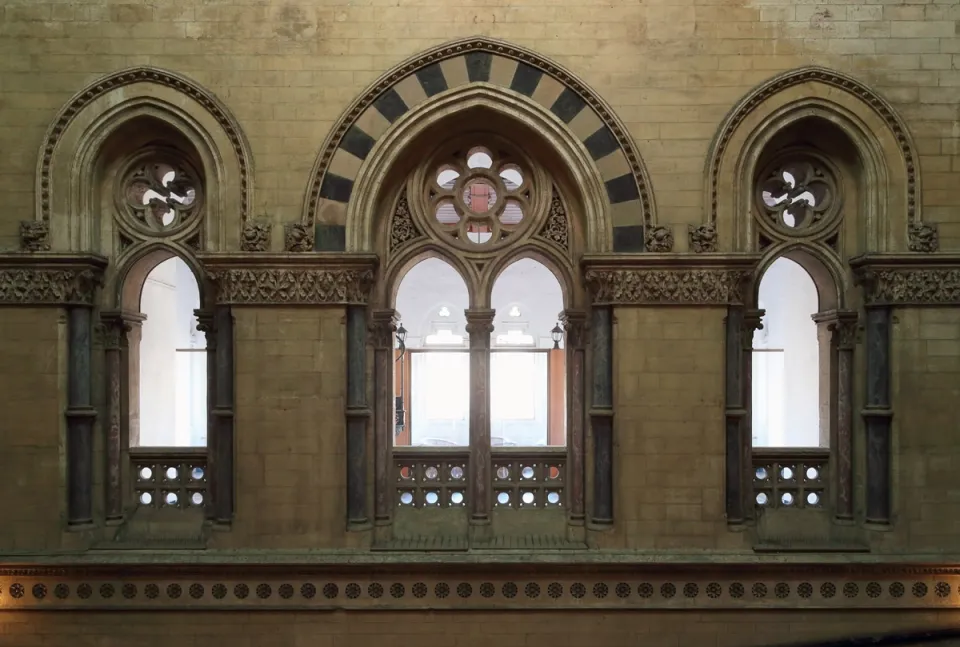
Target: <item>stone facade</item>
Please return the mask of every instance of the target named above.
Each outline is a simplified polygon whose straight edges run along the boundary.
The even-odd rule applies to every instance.
[[[82,634],[90,645],[169,640],[342,645],[454,635],[454,644],[566,644],[763,645],[960,626],[956,539],[960,429],[953,404],[960,394],[960,192],[955,105],[960,101],[960,10],[952,3],[627,2],[475,3],[307,3],[180,0],[155,4],[8,0],[0,8],[0,378],[0,461],[5,479],[0,536],[0,644],[42,645]],[[421,157],[479,127],[515,147],[541,183],[525,198],[544,216],[485,257],[456,241],[451,260],[478,298],[468,314],[473,355],[482,359],[491,313],[483,290],[520,248],[553,265],[565,286],[570,442],[551,464],[564,474],[564,510],[489,510],[490,449],[463,456],[469,479],[467,514],[406,515],[396,508],[389,383],[397,279],[417,258],[444,253],[414,183]],[[759,276],[779,255],[799,259],[817,283],[830,377],[830,449],[798,456],[765,456],[749,447],[749,359]],[[209,372],[208,446],[191,453],[130,453],[131,392],[140,287],[146,271],[171,254],[184,258],[199,280]],[[765,211],[755,181],[800,155],[829,187],[834,201],[797,229]],[[757,510],[754,468],[788,460],[823,471],[825,504],[812,508]],[[202,509],[148,511],[136,505],[136,469],[174,464],[203,469]],[[124,191],[143,177],[146,154],[163,161],[193,192],[190,203],[131,201]]]

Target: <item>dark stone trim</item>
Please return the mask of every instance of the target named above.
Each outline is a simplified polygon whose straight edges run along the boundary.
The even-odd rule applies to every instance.
[[[744,455],[742,426],[746,423],[747,411],[744,401],[743,378],[744,363],[743,358],[742,331],[744,327],[744,310],[742,306],[728,307],[725,325],[725,503],[727,522],[731,524],[741,524],[746,520],[745,511],[744,475],[751,466],[743,462]]]
[[[343,203],[349,202],[353,189],[354,181],[329,172],[325,175],[319,194],[321,198]]]
[[[357,157],[358,159],[365,160],[377,141],[359,127],[354,124],[345,133],[339,147]]]
[[[890,396],[890,338],[891,310],[887,307],[868,307],[866,311],[866,405],[862,413],[865,421],[866,435],[866,522],[885,525],[890,523],[891,505],[891,430],[892,414]]]
[[[613,251],[616,253],[633,253],[646,251],[644,229],[644,225],[627,225],[613,227]]]
[[[543,72],[536,68],[521,62],[518,62],[510,87],[510,89],[529,97],[535,92],[540,81],[543,76]]]
[[[605,181],[605,187],[608,198],[612,204],[617,204],[634,200],[639,200],[639,194],[634,177],[630,173],[625,175]],[[638,207],[643,206],[638,203]]]
[[[403,116],[409,109],[405,102],[396,90],[391,87],[385,91],[374,101],[373,106],[391,123],[393,123]]]
[[[92,309],[84,306],[73,306],[68,311],[68,404],[66,412],[67,478],[67,521],[69,525],[86,525],[93,522],[93,425],[96,417],[91,398]]]
[[[485,51],[473,51],[465,54],[465,62],[468,74],[468,78],[470,82],[489,82],[492,65],[492,54]]]
[[[366,384],[367,350],[368,335],[367,330],[366,307],[353,305],[347,308],[347,418],[346,426],[347,468],[347,518],[348,528],[367,525],[369,519],[367,509],[367,428],[368,419]]]
[[[564,88],[550,108],[551,112],[561,119],[564,123],[569,124],[586,106],[586,102],[581,98],[579,94],[569,88]]]
[[[416,71],[415,74],[427,97],[431,97],[447,90],[448,86],[444,73],[439,63],[435,63]]]
[[[320,252],[342,252],[346,249],[345,229],[344,225],[318,223],[315,225],[314,250]]]
[[[585,139],[583,143],[587,150],[595,161],[603,158],[619,149],[620,145],[616,138],[606,125],[602,127]],[[633,183],[636,184],[634,179]]]
[[[215,441],[210,445],[209,452],[213,470],[212,478],[215,485],[213,503],[216,522],[227,525],[232,519],[235,511],[234,488],[234,413],[235,401],[234,378],[234,321],[230,306],[216,306],[214,313],[216,344],[214,352],[215,370],[214,382],[215,392],[215,405],[212,412],[212,427],[208,432],[208,436],[215,436]]]
[[[592,378],[591,416],[591,427],[593,438],[594,471],[593,480],[594,489],[591,522],[598,525],[607,525],[613,523],[613,350],[612,343],[613,309],[609,306],[593,306],[590,327]]]

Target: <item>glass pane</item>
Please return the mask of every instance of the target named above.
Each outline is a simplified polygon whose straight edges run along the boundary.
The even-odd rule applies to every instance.
[[[564,423],[563,415],[559,416],[559,420],[551,419],[551,409],[548,370],[548,352],[492,352],[491,357],[491,442],[493,446],[503,446],[540,447],[564,442],[562,430]],[[557,426],[551,444],[550,423]],[[562,400],[562,391],[556,395]]]
[[[410,352],[409,357],[411,362],[410,417],[411,446],[467,446],[469,442],[469,354],[465,352]]]

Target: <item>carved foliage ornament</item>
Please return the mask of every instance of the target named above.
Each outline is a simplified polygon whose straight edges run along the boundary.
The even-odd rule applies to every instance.
[[[39,221],[21,221],[20,226],[20,247],[21,251],[34,252],[44,252],[50,250],[49,227],[47,223]]]
[[[672,252],[674,245],[674,236],[671,228],[667,226],[654,226],[646,229],[645,236],[645,246],[647,251],[661,253]]]
[[[918,222],[913,222],[908,225],[908,238],[909,250],[913,252],[930,253],[935,252],[939,250],[939,234],[937,225]]]
[[[270,239],[273,224],[264,218],[257,221],[249,222],[244,225],[242,229],[240,246],[242,251],[255,252],[264,252],[269,251]]]
[[[421,237],[421,234],[413,221],[407,197],[406,189],[404,189],[399,198],[391,221],[390,240],[390,251],[393,252],[400,248],[407,243]]]
[[[712,222],[698,226],[688,225],[688,231],[690,248],[696,253],[708,253],[717,251],[718,237],[716,226]]]
[[[310,226],[299,223],[288,223],[285,225],[284,238],[284,250],[290,252],[307,252],[314,251],[314,229]]]
[[[0,267],[0,305],[92,305],[95,300],[96,291],[102,281],[102,272],[91,269],[61,269],[38,267]]]
[[[552,193],[549,211],[546,221],[538,234],[539,237],[552,242],[564,249],[569,249],[569,222],[564,204],[557,191],[556,187],[554,187]]]
[[[628,269],[606,270],[587,270],[585,277],[594,304],[630,305],[641,304],[716,305],[742,302],[744,284],[749,276],[748,272],[730,269]]]
[[[374,281],[373,270],[294,268],[288,269],[272,268],[236,269],[214,270],[210,275],[217,284],[217,301],[222,304],[281,305],[366,304]]]
[[[861,268],[856,271],[857,280],[864,287],[864,298],[867,304],[914,305],[960,305],[960,266],[951,268]]]

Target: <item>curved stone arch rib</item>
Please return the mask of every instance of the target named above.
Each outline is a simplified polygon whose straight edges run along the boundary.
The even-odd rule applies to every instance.
[[[326,139],[312,171],[301,222],[308,229],[318,223],[344,225],[346,210],[361,166],[379,139],[391,125],[424,101],[448,90],[474,83],[486,83],[516,92],[542,105],[575,133],[599,169],[611,207],[615,226],[640,226],[656,224],[655,205],[648,173],[627,129],[607,103],[585,83],[567,69],[529,50],[501,41],[480,36],[441,45],[410,58],[386,73],[366,89],[340,117]]]
[[[123,87],[138,83],[154,83],[174,90],[185,95],[205,108],[223,129],[230,141],[239,166],[240,212],[241,223],[247,223],[253,203],[253,166],[251,149],[237,119],[219,98],[188,78],[173,72],[149,66],[139,66],[115,72],[92,83],[72,97],[59,112],[48,129],[40,149],[35,188],[36,204],[36,220],[48,228],[51,220],[51,167],[54,155],[62,137],[76,117],[89,105],[106,94]]]
[[[920,180],[918,170],[918,158],[913,140],[905,123],[890,103],[859,81],[849,76],[829,69],[816,66],[810,66],[786,72],[767,81],[748,94],[729,112],[711,143],[706,163],[708,223],[715,224],[717,220],[720,166],[731,138],[740,125],[755,109],[772,96],[794,86],[804,83],[817,82],[842,90],[852,96],[854,100],[869,107],[886,125],[896,138],[904,161],[906,178],[906,211],[908,223],[920,222],[920,204],[917,198],[920,192]]]

